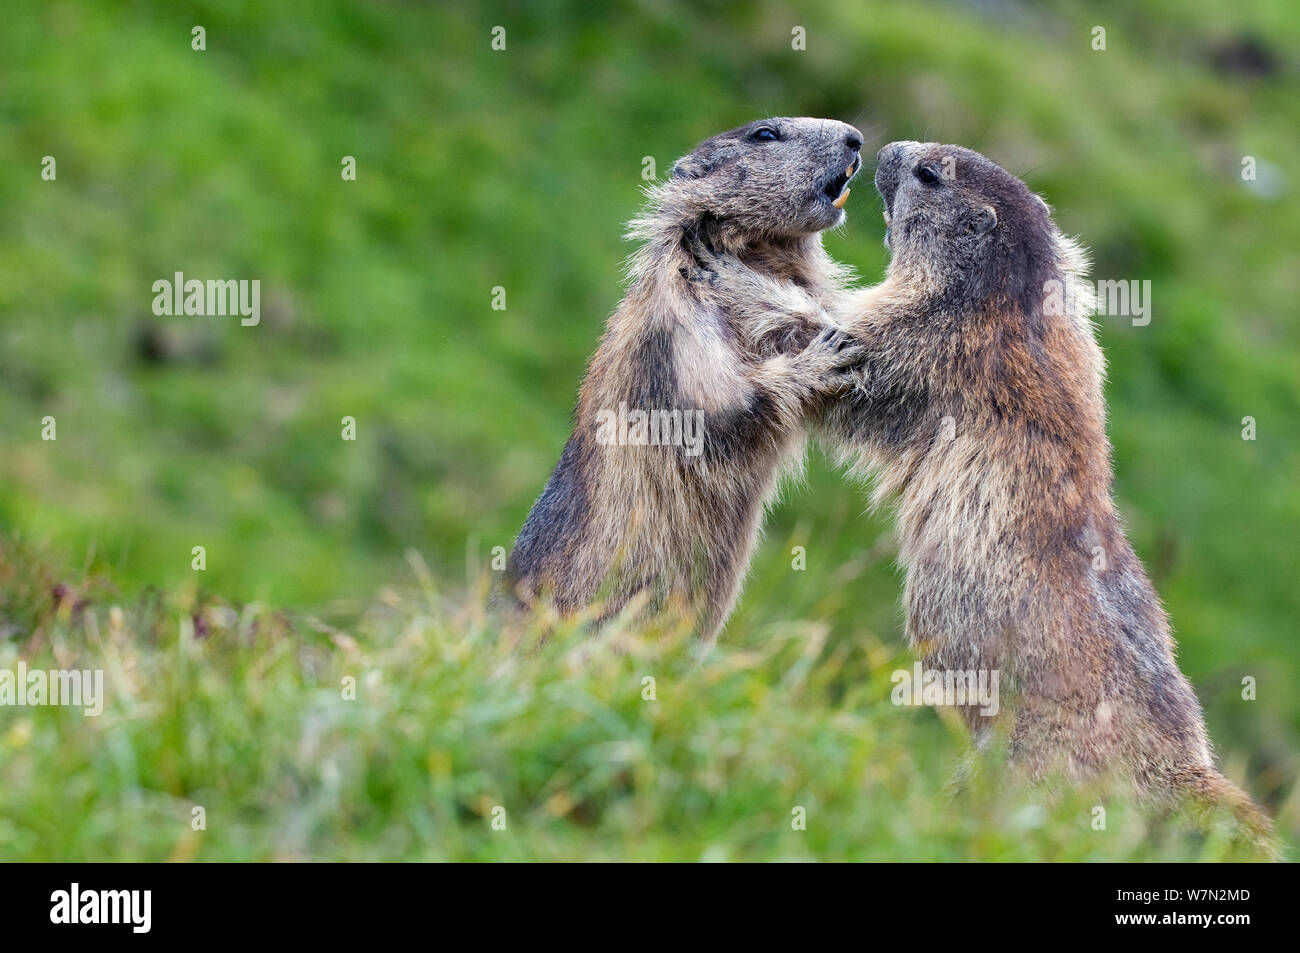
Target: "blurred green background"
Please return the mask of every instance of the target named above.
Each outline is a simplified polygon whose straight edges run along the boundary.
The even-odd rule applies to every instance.
[[[409,573],[401,554],[415,548],[447,589],[480,575],[494,546],[508,547],[560,453],[584,365],[620,292],[624,223],[639,209],[645,156],[663,173],[701,138],[762,115],[815,115],[855,122],[873,149],[900,137],[961,143],[986,153],[1047,197],[1062,228],[1092,248],[1095,277],[1152,281],[1152,323],[1101,317],[1120,509],[1174,621],[1184,668],[1199,688],[1219,750],[1275,809],[1294,794],[1300,724],[1297,567],[1300,563],[1300,287],[1299,10],[1292,2],[970,3],[818,2],[744,5],[649,0],[638,3],[27,3],[7,8],[0,57],[0,535],[54,549],[66,566],[105,575],[126,596],[192,584],[191,547],[207,547],[202,587],[227,599],[341,612]],[[823,620],[834,644],[900,647],[899,588],[886,517],[864,515],[864,494],[814,453],[806,483],[784,493],[726,638],[743,645],[779,619]],[[246,329],[233,317],[154,317],[152,283],[178,270],[188,277],[261,279],[262,325]],[[864,179],[848,202],[849,224],[826,238],[830,252],[875,282],[885,266],[879,203]],[[1240,700],[1241,676],[1259,679],[1258,701]],[[793,545],[807,547],[808,571],[790,571]],[[342,416],[357,418],[357,441],[340,440]],[[341,157],[356,156],[357,181],[341,180]],[[57,442],[41,441],[43,416],[57,418]],[[57,180],[40,178],[43,156],[56,157]],[[194,25],[206,28],[206,51],[190,49]],[[491,309],[493,287],[506,288],[506,311]],[[1256,418],[1257,440],[1241,439],[1244,416]],[[490,48],[496,25],[506,27],[506,51]],[[792,50],[793,27],[806,30],[806,51]],[[1242,180],[1244,156],[1256,159],[1257,179]],[[1106,28],[1106,50],[1093,50],[1093,27]]]

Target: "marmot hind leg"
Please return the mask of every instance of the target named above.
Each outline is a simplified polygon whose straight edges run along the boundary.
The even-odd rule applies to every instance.
[[[1211,813],[1224,808],[1229,810],[1248,840],[1275,860],[1280,855],[1271,820],[1252,798],[1212,766],[1193,764],[1185,764],[1171,768],[1155,780],[1167,789],[1173,797],[1184,802],[1198,812]]]

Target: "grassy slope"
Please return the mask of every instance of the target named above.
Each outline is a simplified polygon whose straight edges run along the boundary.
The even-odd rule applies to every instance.
[[[697,856],[716,844],[738,856],[1177,856],[1203,849],[1078,833],[1078,810],[1026,829],[1014,800],[991,795],[952,807],[941,789],[963,749],[931,714],[882,707],[898,650],[897,583],[882,518],[861,518],[861,496],[815,459],[805,486],[788,493],[759,556],[726,644],[704,668],[681,675],[656,710],[639,703],[639,650],[611,670],[568,677],[562,665],[505,665],[440,597],[363,617],[359,608],[384,581],[405,578],[396,554],[414,545],[434,566],[438,592],[452,595],[478,574],[490,546],[508,545],[566,434],[567,409],[604,315],[619,296],[620,227],[638,205],[642,156],[665,167],[702,136],[760,113],[832,115],[856,122],[879,140],[933,136],[984,150],[1029,180],[1093,248],[1099,277],[1151,279],[1156,316],[1148,328],[1105,319],[1118,492],[1139,552],[1153,569],[1229,770],[1296,822],[1299,353],[1294,190],[1271,202],[1241,186],[1235,170],[1246,152],[1300,182],[1293,146],[1297,99],[1294,62],[1269,80],[1226,79],[1207,67],[1206,46],[1244,25],[1293,50],[1300,28],[1281,5],[1149,4],[1141,11],[974,18],[960,6],[802,4],[797,18],[772,5],[742,15],[699,12],[693,4],[625,7],[619,14],[551,4],[544,15],[503,6],[479,16],[404,6],[59,4],[14,14],[0,38],[0,527],[8,535],[48,541],[124,590],[89,611],[138,687],[86,731],[86,721],[62,712],[0,712],[0,854],[165,856],[198,847],[202,857],[383,853]],[[320,614],[348,631],[354,651],[297,648],[297,634],[235,650],[232,632],[192,646],[179,620],[190,619],[190,546],[210,551],[204,586],[231,599],[330,606]],[[264,326],[156,320],[147,314],[151,281],[174,271],[263,279]],[[870,278],[884,263],[879,221],[868,187],[851,199],[848,228],[827,245]],[[40,622],[39,635],[0,643],[35,659],[96,658],[84,619]],[[27,558],[14,557],[2,590],[5,614],[30,634],[46,607]],[[533,817],[534,838],[489,840],[474,812],[481,796]],[[349,708],[333,700],[343,669],[380,671],[381,696]],[[799,839],[781,833],[792,798],[816,798],[828,825]],[[108,601],[134,606],[154,583],[169,594],[117,635],[106,623]],[[187,848],[174,825],[192,798],[223,819]],[[178,354],[151,365],[137,357],[140,334],[164,335]],[[802,676],[794,663],[807,632],[824,648]],[[544,806],[559,792],[592,807],[552,817]],[[789,25],[808,28],[809,52],[789,51]],[[359,418],[360,440],[338,441],[338,418]],[[209,52],[191,53],[188,28],[207,26]],[[358,182],[338,180],[339,156],[356,155]],[[488,28],[509,28],[509,52],[493,54]],[[35,175],[40,155],[60,162],[57,183]],[[59,441],[38,440],[40,416],[54,413]],[[1258,702],[1241,702],[1242,674],[1261,680]],[[808,571],[790,571],[789,547],[808,547]],[[1108,27],[1105,53],[1088,49],[1095,22]],[[1259,420],[1259,440],[1239,440],[1240,417]],[[489,310],[490,288],[508,288],[508,310]],[[710,739],[742,739],[730,759]]]
[[[596,651],[578,630],[535,653],[516,652],[485,619],[479,599],[449,600],[417,561],[422,587],[388,592],[345,634],[316,619],[288,617],[251,606],[238,613],[182,593],[123,612],[101,603],[77,609],[75,594],[36,624],[29,665],[104,666],[111,687],[107,709],[95,718],[67,708],[11,709],[0,733],[0,851],[5,859],[240,860],[290,859],[1055,860],[1250,859],[1260,856],[1232,839],[1226,818],[1200,829],[1180,818],[1147,819],[1122,799],[1106,798],[1106,830],[1093,830],[1096,793],[1060,798],[1006,784],[992,761],[962,767],[960,731],[928,711],[889,705],[890,672],[907,661],[868,644],[829,647],[826,623],[797,621],[759,626],[754,649],[724,645],[697,665],[679,633],[606,633]],[[0,556],[0,588],[42,573],[23,550],[10,546]],[[0,643],[0,666],[16,666],[16,645]],[[194,807],[204,808],[205,830],[193,830]],[[343,697],[348,677],[356,680],[355,700]],[[504,808],[504,830],[491,825],[497,808]],[[791,823],[799,807],[807,821],[802,831]]]

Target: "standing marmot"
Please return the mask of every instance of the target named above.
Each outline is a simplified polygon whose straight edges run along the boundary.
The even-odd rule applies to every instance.
[[[636,596],[650,609],[683,611],[705,639],[713,635],[733,605],[758,534],[764,505],[774,493],[781,472],[799,459],[804,445],[803,419],[812,402],[847,384],[842,369],[859,355],[838,334],[810,332],[795,340],[778,327],[764,354],[751,347],[754,337],[716,303],[688,247],[693,241],[738,256],[773,279],[779,288],[819,295],[840,287],[844,274],[823,251],[819,232],[842,221],[847,182],[860,166],[861,133],[849,125],[829,120],[780,118],[757,121],[711,138],[675,164],[671,180],[651,190],[647,211],[632,224],[631,235],[645,242],[629,262],[630,289],[610,319],[581,388],[572,436],[520,534],[508,562],[507,583],[525,604],[542,597],[564,613],[598,603],[601,618],[615,613]]]
[[[1214,769],[1199,702],[1177,665],[1167,618],[1123,531],[1112,498],[1111,448],[1106,434],[1102,355],[1094,337],[1084,252],[1053,225],[1047,205],[1015,177],[975,152],[956,146],[898,141],[880,151],[875,183],[884,201],[891,261],[884,284],[842,295],[829,316],[867,349],[854,392],[829,404],[821,421],[848,459],[876,475],[876,500],[896,495],[908,638],[928,667],[942,671],[999,671],[1009,700],[1011,756],[1035,778],[1059,767],[1078,778],[1122,769],[1146,792],[1183,792],[1205,801],[1230,803],[1258,831],[1269,825],[1251,801]],[[790,296],[730,258],[708,261],[737,311],[762,322],[765,299]],[[991,726],[975,704],[961,709],[977,738],[987,738]],[[816,318],[815,301],[801,304],[801,317]]]

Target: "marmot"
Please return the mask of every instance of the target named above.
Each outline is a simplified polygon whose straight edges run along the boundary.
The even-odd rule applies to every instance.
[[[1090,317],[1095,303],[1084,279],[1088,265],[1083,249],[1056,229],[1046,204],[1018,179],[978,153],[958,146],[897,141],[880,150],[875,181],[884,202],[891,262],[882,285],[843,294],[824,318],[847,331],[867,350],[853,391],[826,404],[819,423],[848,462],[875,476],[875,500],[896,497],[907,636],[927,667],[940,671],[998,671],[1009,700],[1011,757],[1035,778],[1059,767],[1078,780],[1120,770],[1145,794],[1184,793],[1209,803],[1228,803],[1259,834],[1269,823],[1252,801],[1215,770],[1199,701],[1178,667],[1167,617],[1124,532],[1112,498],[1111,449],[1105,428],[1104,363]],[[766,311],[774,297],[787,312],[789,293],[723,255],[706,262],[748,321],[779,323],[790,315]],[[961,709],[978,740],[990,737],[990,722],[973,703]],[[803,319],[816,320],[817,302],[807,298],[796,308]]]
[[[842,286],[846,273],[824,252],[819,232],[843,222],[848,182],[861,166],[862,133],[845,123],[809,118],[775,118],[752,122],[707,140],[674,165],[670,179],[649,191],[647,208],[631,225],[630,236],[644,241],[629,261],[629,291],[610,318],[581,386],[572,435],[508,557],[506,584],[526,605],[542,597],[563,614],[596,604],[598,619],[615,614],[634,598],[644,599],[647,611],[683,611],[700,636],[710,640],[731,610],[757,538],[764,508],[782,475],[803,457],[805,413],[814,401],[847,385],[843,368],[860,356],[841,335],[812,328],[794,338],[777,328],[760,354],[756,339],[716,302],[688,246],[693,242],[740,257],[781,287],[818,297]]]

